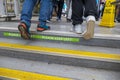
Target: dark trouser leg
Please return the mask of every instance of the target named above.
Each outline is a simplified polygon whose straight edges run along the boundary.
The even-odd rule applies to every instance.
[[[96,18],[97,14],[97,7],[96,0],[83,0],[84,2],[85,8],[85,12],[84,16],[86,17],[90,15],[95,16]]]
[[[57,15],[58,19],[61,19],[62,11],[64,3],[64,0],[60,0],[59,2],[58,0],[58,10]]]
[[[84,0],[85,10],[85,15],[87,23],[87,29],[83,36],[85,40],[86,39],[87,40],[93,38],[94,37],[94,33],[95,21],[95,16],[97,16],[97,9],[96,0]]]
[[[82,15],[83,17],[83,0],[72,0],[72,15],[73,25],[80,24],[83,22]]]

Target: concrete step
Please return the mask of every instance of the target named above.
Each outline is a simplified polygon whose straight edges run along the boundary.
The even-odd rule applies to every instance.
[[[118,53],[119,54],[109,53],[105,53],[101,52],[89,51],[86,50],[86,51],[71,49],[60,48],[52,47],[52,44],[51,47],[41,46],[38,44],[40,46],[31,45],[28,43],[23,44],[7,43],[7,42],[5,43],[1,42],[0,49],[0,55],[3,56],[18,58],[23,59],[38,61],[46,62],[50,64],[52,63],[59,64],[70,65],[75,66],[79,66],[93,68],[103,69],[112,70],[120,71],[120,54]],[[115,51],[118,49],[111,49],[111,50]],[[70,45],[64,44],[65,46],[69,46]],[[77,48],[77,47],[72,46],[72,47]],[[92,46],[87,47],[89,48]],[[60,44],[59,42],[58,44]]]
[[[54,64],[49,64],[45,62],[36,61],[23,59],[8,57],[4,56],[0,56],[0,76],[6,76],[4,77],[12,78],[16,79],[17,77],[17,80],[23,78],[21,79],[28,80],[42,80],[40,79],[45,80],[66,80],[66,78],[68,78],[67,80],[119,80],[120,78],[119,73],[120,75],[120,71],[115,71],[99,69],[89,68],[73,66],[68,65]]]
[[[73,44],[76,44],[90,46],[94,46],[107,47],[116,48],[120,48],[120,35],[114,34],[101,34],[95,33],[95,35],[93,39],[89,40],[87,40],[83,39],[82,34],[76,34],[72,32],[59,31],[52,30],[48,31],[45,31],[41,33],[42,32],[31,31],[31,36],[32,38],[30,39],[35,40],[42,40],[51,41],[55,42],[53,41],[62,42]],[[17,29],[18,28],[16,28],[0,27],[0,37],[5,38],[10,38],[21,39],[20,35]]]
[[[63,64],[67,65],[80,66],[96,68],[105,69],[116,70],[120,71],[120,56],[119,52],[120,46],[120,35],[116,34],[100,34],[95,32],[95,36],[93,39],[89,40],[84,40],[82,36],[83,35],[73,33],[73,32],[64,31],[56,30],[51,30],[42,32],[38,32],[34,29],[31,29],[31,35],[32,39],[30,40],[24,40],[21,38],[17,28],[18,27],[0,27],[0,38],[4,38],[3,40],[0,40],[1,41],[5,43],[0,43],[1,44],[0,47],[1,47],[0,54],[2,56],[6,56],[18,58],[33,60],[37,61],[41,61],[51,63]],[[86,47],[82,47],[80,46],[88,46]],[[4,39],[7,39],[6,42]],[[14,26],[13,25],[9,25],[12,26]],[[14,25],[15,26],[16,26],[16,24]],[[34,44],[35,43],[37,44]]]

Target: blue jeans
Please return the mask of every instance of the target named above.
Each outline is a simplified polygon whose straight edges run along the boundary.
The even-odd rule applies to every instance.
[[[37,0],[25,0],[23,4],[23,6],[21,16],[21,22],[27,23],[26,24],[29,29],[31,25],[32,12],[36,3],[37,3]],[[49,8],[50,4],[50,1],[52,0],[40,0],[40,6],[39,19],[40,24],[38,25],[42,26],[46,25],[46,21],[48,18],[49,13],[50,9],[49,11],[50,7]]]
[[[53,1],[51,0],[50,5],[48,17],[47,21],[48,19],[49,21],[52,17],[53,9]]]

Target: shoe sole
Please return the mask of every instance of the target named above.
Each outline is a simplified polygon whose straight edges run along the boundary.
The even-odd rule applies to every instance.
[[[26,39],[30,39],[30,35],[29,34],[23,26],[18,26],[18,30],[19,30],[22,38],[28,40]]]
[[[38,32],[42,32],[46,30],[50,30],[50,27],[47,28],[49,29],[41,28],[41,30],[37,29]]]
[[[87,30],[83,35],[84,39],[88,40],[94,37],[94,32],[95,22],[93,21],[89,21],[87,24]]]
[[[82,34],[83,30],[82,32],[82,28],[81,31],[77,31],[76,32],[75,27],[72,27],[70,30],[70,32],[73,32],[77,34]]]

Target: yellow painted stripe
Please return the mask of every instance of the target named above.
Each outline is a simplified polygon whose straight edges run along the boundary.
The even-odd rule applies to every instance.
[[[0,76],[4,76],[3,77],[5,76],[9,78],[10,77],[11,78],[15,78],[19,80],[71,80],[71,79],[54,76],[52,76],[41,74],[39,74],[28,72],[16,70],[13,70],[4,68],[0,68]]]
[[[30,52],[30,50],[34,51],[38,51],[47,52],[59,54],[70,55],[76,56],[80,57],[78,56],[83,57],[93,58],[97,58],[102,59],[100,58],[105,59],[116,60],[120,60],[120,54],[110,54],[106,53],[94,52],[85,51],[71,50],[61,49],[57,48],[53,48],[38,46],[33,46],[29,45],[17,44],[6,43],[0,42],[0,46],[3,47],[12,48],[16,49],[20,49],[29,50]]]
[[[19,80],[21,79],[17,79],[12,77],[2,76],[0,74],[0,80]]]

